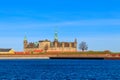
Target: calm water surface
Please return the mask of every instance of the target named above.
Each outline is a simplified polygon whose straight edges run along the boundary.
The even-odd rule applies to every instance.
[[[69,60],[59,59],[55,60],[55,59],[53,60],[0,60],[0,80],[120,80],[120,61],[118,60]]]

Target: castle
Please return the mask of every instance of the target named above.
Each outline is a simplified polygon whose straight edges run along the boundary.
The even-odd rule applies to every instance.
[[[35,43],[31,42],[29,43],[27,40],[26,35],[24,38],[24,44],[23,42],[24,46],[24,52],[33,52],[37,50],[37,51],[48,52],[76,52],[77,50],[77,39],[74,40],[74,42],[60,42],[58,41],[58,37],[57,32],[55,32],[54,37],[54,41],[52,42],[46,39],[47,40],[42,40],[37,42],[33,42]]]

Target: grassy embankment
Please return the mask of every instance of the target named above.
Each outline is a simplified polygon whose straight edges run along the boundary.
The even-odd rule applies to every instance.
[[[51,54],[51,55],[54,54],[52,55],[56,54],[69,55],[67,54],[71,55],[75,54],[73,55],[77,54],[75,55],[80,54],[120,54],[120,53],[118,53],[107,51],[87,51],[85,52],[48,52],[44,53],[46,52],[42,53],[33,53],[33,55],[36,54],[42,54],[40,55]]]
[[[97,54],[120,54],[120,52],[117,53],[108,51],[87,51],[85,52],[47,52],[33,53],[33,52],[28,54],[24,53],[24,52],[20,54],[0,54],[1,55],[77,55],[81,54],[84,55],[82,54],[88,55],[86,54],[90,55],[88,54],[94,54],[92,55]]]

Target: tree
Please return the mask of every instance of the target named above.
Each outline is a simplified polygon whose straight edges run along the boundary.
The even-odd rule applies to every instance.
[[[88,49],[88,44],[87,46],[86,42],[82,41],[79,45],[79,49],[83,51],[83,52]]]

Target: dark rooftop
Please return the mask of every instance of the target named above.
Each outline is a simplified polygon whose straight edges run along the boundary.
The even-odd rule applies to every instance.
[[[43,40],[38,41],[40,42],[51,42],[47,39]]]
[[[0,48],[0,52],[8,52],[12,49],[8,49]]]

